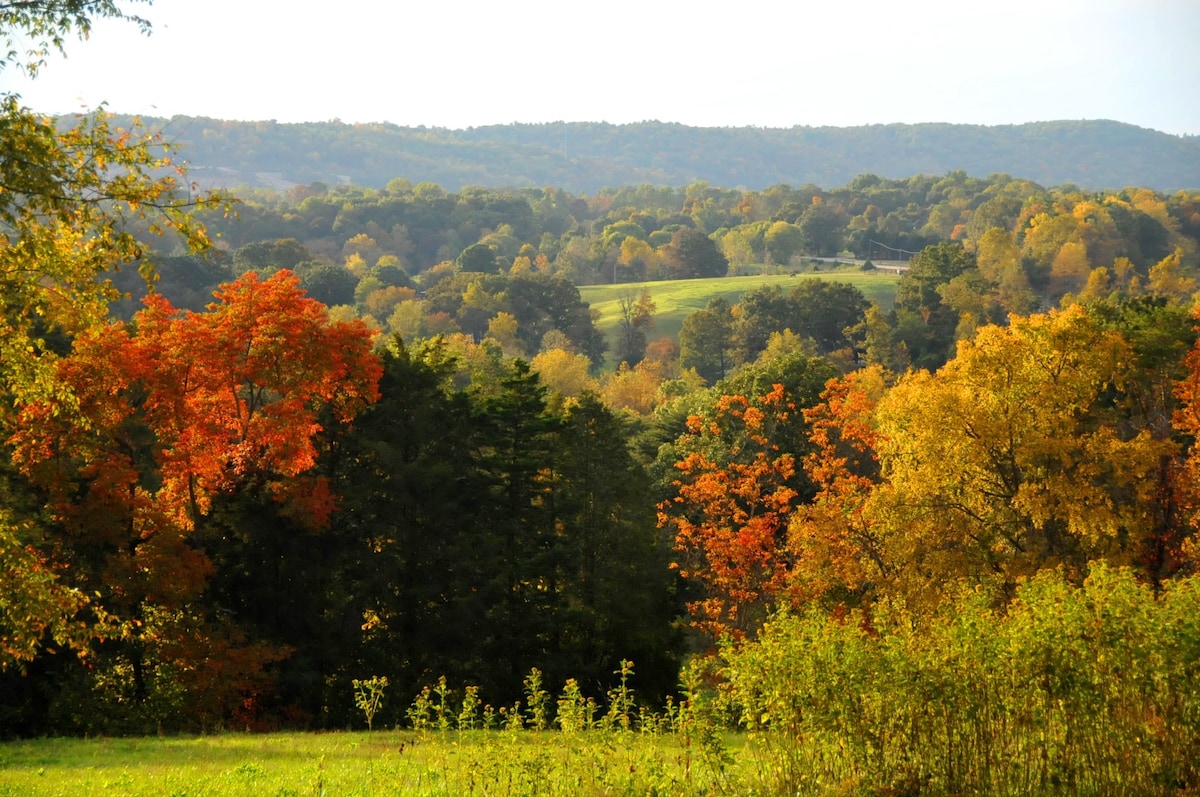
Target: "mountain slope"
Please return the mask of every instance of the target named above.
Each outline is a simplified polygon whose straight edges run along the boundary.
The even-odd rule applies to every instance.
[[[394,177],[433,182],[453,191],[467,185],[502,187],[557,186],[573,192],[593,192],[602,187],[647,183],[678,186],[701,180],[720,186],[761,189],[773,184],[839,186],[866,172],[890,178],[964,170],[975,177],[1002,172],[1050,186],[1071,183],[1088,190],[1136,185],[1167,191],[1200,188],[1200,137],[1180,137],[1112,121],[1058,121],[994,127],[950,124],[882,125],[842,128],[697,128],[658,122],[618,125],[599,123],[514,124],[457,130],[401,127],[388,124],[237,122],[187,117],[143,120],[186,148],[184,154],[200,182],[227,185],[278,185],[346,182],[381,187]]]

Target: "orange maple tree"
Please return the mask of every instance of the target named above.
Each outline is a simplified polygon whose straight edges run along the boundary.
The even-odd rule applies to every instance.
[[[820,404],[804,411],[814,449],[801,464],[819,490],[811,503],[799,506],[790,521],[788,546],[796,559],[790,589],[793,601],[802,602],[817,599],[837,591],[845,599],[887,568],[880,540],[865,506],[880,477],[875,447],[879,436],[870,420],[877,400],[886,387],[883,372],[878,365],[829,381]]]
[[[766,611],[787,586],[790,563],[784,543],[787,519],[798,493],[789,483],[796,471],[795,457],[772,442],[774,426],[787,420],[795,408],[781,385],[777,384],[763,396],[750,398],[738,395],[720,397],[710,420],[695,415],[688,419],[689,451],[676,465],[682,477],[675,481],[676,495],[659,506],[659,527],[673,527],[680,560],[674,564],[684,577],[698,581],[706,595],[688,605],[695,626],[716,638],[726,635],[742,637],[760,624]]]
[[[123,623],[121,634],[141,648],[157,643],[159,652],[186,659],[190,652],[232,668],[260,667],[285,652],[240,644],[240,634],[211,626],[196,605],[213,567],[194,536],[216,497],[255,483],[278,501],[282,510],[315,530],[325,526],[334,503],[324,479],[312,475],[323,418],[346,423],[376,398],[382,364],[371,350],[371,334],[361,322],[330,322],[324,306],[305,295],[296,276],[283,270],[264,280],[252,272],[218,290],[206,313],[178,313],[163,296],[152,294],[130,324],[111,323],[84,332],[59,366],[59,376],[70,389],[59,396],[26,405],[11,440],[16,465],[45,493],[47,507],[62,529],[53,559],[71,564],[82,588],[100,593],[100,605]],[[186,661],[175,661],[178,671],[195,671]]]

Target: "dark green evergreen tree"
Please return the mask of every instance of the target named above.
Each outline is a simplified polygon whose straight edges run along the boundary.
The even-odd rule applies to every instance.
[[[333,571],[325,612],[341,643],[332,650],[323,701],[339,724],[338,713],[353,708],[345,706],[350,680],[373,673],[388,676],[401,702],[441,674],[460,684],[487,670],[477,643],[485,628],[485,602],[478,589],[488,570],[477,542],[487,505],[482,477],[471,465],[474,421],[468,396],[449,387],[454,365],[438,341],[411,350],[395,339],[385,352],[379,401],[362,416],[335,454],[338,493],[342,496],[332,532],[342,540],[340,555],[326,563]]]
[[[643,698],[660,699],[674,688],[679,665],[673,621],[683,610],[674,600],[675,579],[669,567],[670,551],[658,532],[654,497],[648,477],[628,449],[629,429],[593,395],[586,395],[567,409],[558,435],[560,455],[556,464],[555,482],[557,522],[564,533],[558,628],[558,678],[575,677],[582,683],[606,684],[624,657],[634,661]]]
[[[510,375],[502,380],[499,393],[486,397],[479,408],[479,437],[474,446],[474,464],[486,483],[476,534],[476,547],[488,567],[478,588],[485,597],[485,621],[479,646],[495,677],[515,686],[532,666],[541,666],[556,648],[555,612],[558,588],[556,576],[563,555],[555,521],[553,466],[559,420],[546,411],[546,389],[523,361],[516,361]]]

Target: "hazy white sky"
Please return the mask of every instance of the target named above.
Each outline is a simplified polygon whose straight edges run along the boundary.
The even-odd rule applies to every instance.
[[[616,0],[588,3],[559,0],[343,0],[339,2],[243,0],[158,0],[151,6],[129,6],[152,20],[156,31],[147,39],[129,25],[98,25],[89,41],[70,43],[67,60],[55,60],[31,83],[10,69],[0,74],[5,89],[19,91],[26,105],[53,114],[107,102],[110,111],[165,116],[181,114],[243,120],[387,122],[456,128],[513,122],[658,120],[703,126],[837,126],[896,122],[1017,123],[1058,119],[1112,119],[1173,133],[1200,134],[1200,0],[745,0],[719,3],[700,0]]]

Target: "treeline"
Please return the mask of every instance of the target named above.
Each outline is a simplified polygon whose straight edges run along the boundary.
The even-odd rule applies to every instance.
[[[228,187],[348,182],[380,189],[394,175],[407,175],[415,182],[433,182],[457,191],[465,186],[562,187],[570,191],[593,193],[606,187],[639,184],[682,185],[697,181],[760,190],[777,183],[839,185],[866,171],[895,179],[916,173],[941,174],[961,168],[973,174],[1014,173],[1046,185],[1072,183],[1093,190],[1140,184],[1167,191],[1200,186],[1200,145],[1195,138],[1175,136],[1113,121],[1055,121],[1006,126],[934,124],[896,124],[838,128],[698,128],[654,121],[620,125],[585,122],[499,125],[460,130],[375,124],[243,122],[179,116],[169,119],[145,119],[147,124],[184,148],[194,176],[204,184]]]
[[[669,497],[677,462],[696,452],[740,448],[736,440],[697,442],[689,433],[691,415],[723,415],[729,395],[753,395],[776,384],[807,406],[839,370],[789,334],[776,334],[756,359],[710,389],[683,377],[648,391],[642,417],[610,408],[585,387],[575,399],[545,387],[524,361],[459,335],[406,346],[398,337],[375,344],[361,321],[332,321],[288,271],[261,280],[253,271],[224,287],[206,312],[180,313],[157,294],[131,319],[81,330],[56,362],[54,394],[23,403],[9,423],[3,484],[8,520],[39,559],[17,557],[4,645],[2,716],[6,734],[125,733],[219,728],[344,727],[356,720],[349,687],[357,677],[384,675],[398,695],[412,695],[439,676],[481,687],[482,699],[496,707],[520,698],[523,676],[536,665],[551,684],[571,678],[599,692],[625,657],[638,662],[637,693],[652,704],[673,691],[684,652],[703,642],[681,634],[677,621],[698,592],[673,572],[673,541],[660,527],[657,505]],[[785,445],[807,447],[795,416]],[[401,702],[386,714],[398,722]]]
[[[1023,578],[1050,567],[1082,577],[1093,560],[1137,568],[1145,579],[1158,585],[1193,567],[1192,408],[1196,360],[1190,307],[1159,296],[1081,303],[979,329],[941,369],[895,373],[875,364],[826,383],[819,401],[807,401],[779,386],[731,395],[718,414],[688,430],[705,457],[680,462],[677,500],[663,508],[680,544],[694,556],[692,572],[711,587],[702,622],[753,635],[746,616],[760,603],[872,605],[886,598],[919,615],[953,599],[964,580],[1008,596]],[[741,456],[711,455],[701,441],[714,436],[739,440]],[[770,535],[745,535],[741,528],[766,524],[775,528]]]
[[[457,331],[480,340],[499,312],[518,315],[502,296],[507,280],[560,280],[574,285],[699,277],[814,268],[813,257],[851,256],[913,267],[898,324],[911,361],[932,366],[947,356],[959,323],[1000,322],[1006,314],[1053,308],[1066,295],[1109,290],[1114,285],[1186,276],[1195,268],[1200,234],[1200,194],[1181,192],[1168,196],[1139,187],[1093,194],[1068,186],[1047,189],[1029,181],[999,175],[980,180],[958,170],[943,177],[919,176],[897,181],[863,174],[839,190],[778,185],[763,191],[728,190],[697,182],[680,189],[641,186],[577,197],[558,189],[446,191],[435,185],[392,180],[384,190],[314,185],[244,196],[235,219],[212,214],[205,217],[221,248],[208,258],[158,256],[159,289],[185,307],[201,309],[214,286],[249,270],[294,269],[311,295],[334,308],[338,317],[361,316],[372,328],[410,340]],[[956,241],[975,262],[911,263],[926,246]],[[531,358],[539,352],[542,332],[522,331],[520,353]],[[117,284],[136,295],[143,290],[137,275],[128,271]],[[594,347],[576,335],[575,346],[599,367]],[[623,352],[613,362],[638,360],[638,352]]]
[[[1200,746],[1195,658],[1200,642],[1190,619],[1197,611],[1197,388],[1200,363],[1194,300],[1114,292],[1100,299],[1070,300],[1061,308],[975,329],[940,369],[895,372],[876,364],[829,381],[815,403],[779,384],[724,397],[715,413],[693,416],[671,496],[660,504],[664,526],[673,532],[684,574],[703,589],[688,605],[693,627],[723,642],[721,654],[701,666],[726,687],[713,698],[743,726],[763,732],[773,788],[780,793],[821,793],[851,783],[934,793],[1033,791],[1102,793],[1125,788],[1162,795],[1196,787]]]
[[[559,193],[449,192],[395,180],[385,192],[336,188],[249,199],[238,222],[208,214],[224,254],[157,256],[158,287],[126,321],[76,320],[43,337],[39,382],[10,376],[6,521],[16,532],[14,611],[45,620],[16,623],[5,643],[8,725],[15,733],[144,731],[153,728],[340,726],[352,720],[347,685],[367,675],[387,676],[397,692],[413,692],[440,675],[483,687],[487,701],[512,701],[528,668],[603,685],[622,658],[634,659],[645,696],[669,692],[682,657],[730,633],[752,640],[770,614],[790,604],[871,610],[879,601],[938,600],[935,584],[977,580],[1002,599],[1024,577],[1057,564],[1078,575],[1095,559],[1143,567],[1144,577],[1164,580],[1189,570],[1183,497],[1170,498],[1170,517],[1148,521],[1164,491],[1181,491],[1187,446],[1170,387],[1184,378],[1196,260],[1197,198],[1135,189],[1101,195],[956,174],[891,182],[867,175],[844,189],[630,189],[587,199]],[[891,307],[872,305],[852,285],[812,280],[714,302],[685,321],[678,341],[653,339],[654,300],[632,289],[623,302],[616,371],[598,374],[605,347],[573,281],[613,267],[618,278],[715,275],[739,262],[803,268],[806,254],[882,245],[890,229],[913,251]],[[926,455],[930,469],[976,458],[979,498],[941,473],[909,473]],[[929,448],[891,456],[885,421]],[[1011,404],[1020,414],[978,453],[970,448]],[[990,373],[1008,374],[1015,398],[980,393]],[[453,256],[422,269],[415,240]],[[874,411],[902,396],[916,396],[897,418]],[[962,383],[946,382],[973,357],[986,364]],[[956,451],[947,418],[973,423]],[[945,538],[959,502],[966,508],[960,539]],[[922,221],[919,234],[896,227],[904,216]],[[59,647],[85,652],[85,660],[47,654]]]

